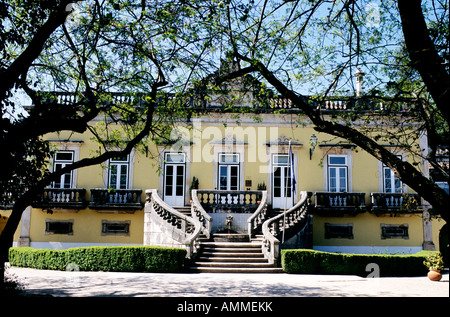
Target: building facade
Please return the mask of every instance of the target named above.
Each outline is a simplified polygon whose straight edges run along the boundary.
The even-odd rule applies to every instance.
[[[166,244],[163,240],[147,237],[150,219],[146,217],[146,190],[154,189],[161,200],[178,211],[185,210],[188,216],[193,201],[192,190],[221,192],[221,203],[232,198],[233,191],[265,193],[265,203],[271,212],[266,214],[268,218],[296,205],[303,191],[309,192],[307,237],[311,240],[305,244],[304,235],[295,235],[285,242],[284,247],[307,247],[328,252],[410,254],[426,249],[438,249],[438,233],[444,222],[430,216],[427,204],[407,186],[401,182],[389,168],[355,145],[326,134],[316,132],[308,118],[281,99],[274,100],[267,110],[248,113],[221,111],[213,97],[202,113],[176,123],[171,135],[172,142],[152,143],[148,154],[133,150],[128,156],[111,159],[103,165],[84,168],[65,174],[52,184],[34,204],[26,209],[14,238],[14,245],[38,248],[67,248],[80,246]],[[91,141],[94,135],[62,132],[45,136],[57,150],[49,168],[55,170],[90,155],[99,145]],[[233,214],[233,232],[247,233],[247,221],[254,210],[236,211],[229,206],[226,210],[207,210],[212,216],[211,233],[226,230],[226,215]],[[411,160],[406,151],[392,144],[385,146],[405,160]],[[339,102],[325,105],[332,115],[345,110]],[[427,149],[426,135],[416,141],[423,149]],[[429,168],[423,161],[419,167],[426,176]],[[3,217],[9,216],[6,208],[1,211]]]

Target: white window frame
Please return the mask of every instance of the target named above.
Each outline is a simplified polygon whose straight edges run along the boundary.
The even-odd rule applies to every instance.
[[[130,185],[129,179],[130,177],[130,155],[126,155],[126,160],[122,160],[121,158],[114,158],[109,160],[108,163],[108,188],[117,189],[130,189],[129,185]],[[126,179],[125,188],[121,188],[120,176],[118,176],[122,174],[122,170],[126,165]],[[116,182],[115,186],[112,185],[113,167],[114,165],[116,168]]]
[[[218,190],[240,190],[241,186],[241,180],[240,157],[240,153],[222,153],[224,152],[218,154],[218,163],[217,186]],[[235,189],[232,189],[231,187],[232,169],[234,166],[237,170],[237,184]],[[227,188],[221,188],[221,184],[220,179],[222,175],[222,167],[226,167]],[[227,158],[232,158],[231,160],[227,160]]]
[[[382,170],[383,176],[383,192],[386,193],[403,193],[404,191],[404,187],[402,182],[397,176],[394,171],[390,169],[390,168],[383,164],[383,172]],[[390,188],[387,188],[386,184],[387,182],[386,173],[389,173],[390,183]],[[399,186],[396,186],[397,182],[399,183]]]
[[[213,189],[219,189],[219,154],[239,154],[239,162],[236,164],[239,165],[239,189],[245,188],[244,180],[245,178],[245,159],[247,143],[240,141],[236,141],[235,137],[231,135],[228,135],[223,138],[219,140],[214,140],[208,143],[212,147],[213,172]]]
[[[165,163],[170,164],[185,164],[186,162],[186,153],[182,152],[164,152],[164,159]],[[171,160],[167,159],[171,156],[177,156],[182,157],[182,160]]]
[[[349,192],[349,164],[349,160],[347,155],[328,154],[327,159],[327,192]],[[336,171],[336,177],[335,175],[336,183],[335,190],[332,190],[331,183],[331,171],[332,169]],[[342,191],[340,185],[340,180],[342,177],[341,172],[345,172],[345,189],[346,190]],[[344,163],[331,163],[332,158],[343,158],[345,159]]]
[[[56,172],[58,167],[64,168],[68,165],[73,164],[73,163],[75,159],[75,154],[73,150],[62,150],[56,152],[53,157],[53,172]],[[59,179],[59,182],[60,186],[56,187],[57,182],[52,182],[52,188],[73,188],[74,180],[73,182],[74,174],[72,170],[68,173],[62,174]],[[71,160],[59,159],[58,158],[58,154],[68,154],[70,153],[71,155]],[[66,181],[65,183],[65,178],[68,174],[70,178],[69,181],[69,187],[65,187]]]
[[[52,146],[59,152],[66,152],[70,151],[73,152],[73,162],[77,162],[79,160],[80,152],[80,148],[84,142],[80,140],[49,140]],[[78,169],[71,170],[71,188],[77,188],[77,181]],[[54,170],[55,158],[54,154],[50,161],[49,169],[52,173]],[[50,187],[55,188],[53,181]]]
[[[294,195],[292,195],[292,184],[289,160],[289,153],[278,153],[276,154],[272,154],[272,163],[271,167],[272,169],[270,186],[271,190],[271,201],[273,205],[279,205],[276,207],[283,208],[289,208],[293,206],[294,202]],[[275,170],[280,167],[280,182],[281,180],[280,189],[280,196],[275,198],[275,187],[274,189],[275,181]],[[286,159],[280,162],[280,160],[278,159],[282,157]],[[280,204],[280,200],[283,202]]]
[[[170,197],[182,197],[182,202],[183,200],[182,206],[185,202],[186,190],[187,185],[186,184],[187,171],[186,160],[186,153],[182,152],[164,152],[164,170],[163,185],[162,190],[164,199],[166,199],[167,190],[166,185],[167,187],[167,180],[166,176],[168,166],[172,166],[174,170],[173,176],[175,179],[175,172],[178,166],[183,166],[183,181],[182,179],[183,189],[181,196],[176,194],[177,189],[175,185],[171,190],[175,191],[175,195],[170,195]],[[172,156],[178,156],[182,160],[173,160],[169,158]]]
[[[405,193],[407,192],[407,188],[405,184],[396,176],[394,171],[390,169],[390,168],[380,161],[378,161],[379,173],[379,191],[385,193]],[[391,188],[392,190],[392,185],[395,184],[395,180],[398,180],[400,183],[400,187],[401,191],[386,191],[386,171],[390,171],[390,176],[394,183],[391,182]],[[406,154],[402,153],[396,153],[397,156],[404,161],[406,160]]]

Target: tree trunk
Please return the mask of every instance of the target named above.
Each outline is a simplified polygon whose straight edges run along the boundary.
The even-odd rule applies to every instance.
[[[7,222],[5,227],[0,236],[0,290],[4,290],[5,274],[5,263],[8,262],[8,252],[10,247],[12,247],[13,240],[14,234],[17,229],[21,219],[23,212],[27,206],[31,205],[32,199],[30,199],[31,195],[25,195],[15,203],[10,216]]]
[[[441,112],[448,124],[449,122],[449,114],[448,107],[450,103],[450,76],[446,70],[445,66],[445,62],[438,54],[430,37],[424,16],[422,11],[421,0],[398,0],[398,7],[402,23],[402,28],[406,46],[412,65],[420,74],[437,107]]]

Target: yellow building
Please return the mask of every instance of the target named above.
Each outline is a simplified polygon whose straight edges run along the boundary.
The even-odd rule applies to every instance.
[[[158,198],[173,209],[193,218],[197,210],[190,204],[199,203],[212,219],[208,227],[200,216],[205,229],[200,230],[208,236],[229,229],[237,233],[256,235],[261,233],[264,221],[296,206],[305,191],[309,193],[307,213],[303,226],[282,240],[280,235],[281,247],[309,247],[316,250],[352,253],[393,253],[410,254],[425,249],[438,248],[438,233],[444,222],[429,218],[426,204],[387,167],[354,145],[326,134],[316,132],[308,119],[281,99],[274,99],[270,107],[247,114],[223,111],[212,99],[201,114],[178,122],[172,132],[173,142],[150,145],[152,155],[147,156],[135,150],[129,156],[112,159],[101,166],[83,168],[64,175],[45,191],[44,195],[25,211],[14,239],[15,245],[39,248],[66,248],[79,246],[114,245],[172,244],[155,236],[146,213],[160,210],[149,200]],[[89,155],[99,147],[91,141],[92,135],[63,132],[45,136],[58,149],[49,168],[55,170]],[[266,206],[255,232],[248,232],[248,219],[262,203]],[[237,192],[255,195],[255,203],[233,201]],[[385,145],[405,160],[411,159],[403,149],[390,145]],[[203,197],[209,192],[216,195],[215,207]],[[198,180],[197,197],[192,197],[193,182],[194,178]],[[416,141],[426,150],[427,142],[424,136]],[[233,223],[225,222],[225,215],[233,215]],[[327,104],[330,115],[338,110]],[[424,163],[419,167],[426,174],[428,169]],[[171,235],[167,231],[158,229],[160,235]],[[177,213],[178,227],[182,226]],[[150,188],[158,191],[146,193]],[[242,210],[232,208],[233,203]],[[8,217],[8,210],[1,213]]]

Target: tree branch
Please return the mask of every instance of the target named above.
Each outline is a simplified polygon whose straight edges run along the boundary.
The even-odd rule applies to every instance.
[[[64,23],[70,12],[66,10],[67,5],[71,3],[81,1],[79,0],[62,0],[56,10],[51,12],[47,20],[37,31],[25,50],[19,55],[11,65],[0,74],[1,79],[0,90],[0,100],[4,99],[8,91],[14,87],[14,85],[18,83],[19,77],[25,73],[32,63],[41,53],[47,40],[56,29]]]

